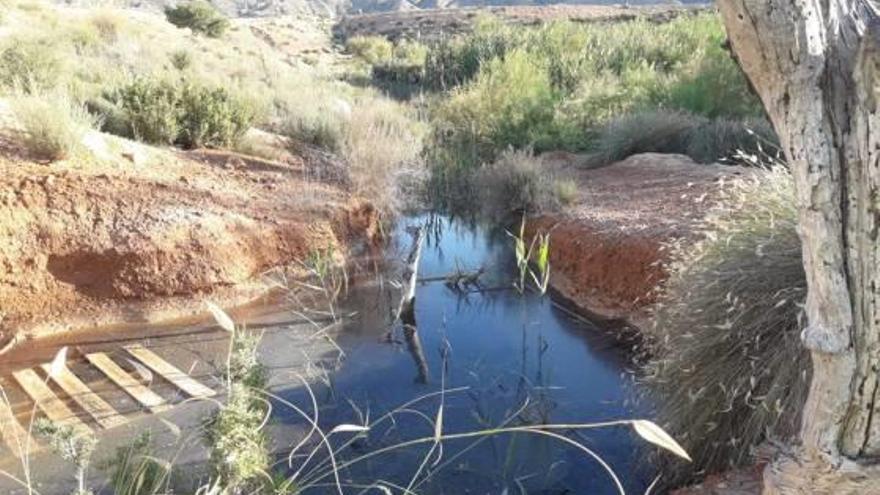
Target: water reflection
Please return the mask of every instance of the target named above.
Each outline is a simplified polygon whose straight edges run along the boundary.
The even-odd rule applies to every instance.
[[[381,278],[353,289],[343,308],[357,314],[337,339],[348,356],[334,378],[321,410],[322,423],[328,427],[364,416],[375,417],[392,411],[393,419],[357,442],[360,454],[433,434],[431,421],[443,407],[443,432],[456,433],[506,426],[589,422],[635,417],[640,412],[632,406],[625,354],[596,328],[557,309],[548,298],[510,291],[513,260],[508,237],[436,215],[410,218],[401,224],[391,250],[393,259],[405,259],[410,246],[406,228],[423,226],[425,235],[414,312],[400,325],[399,338],[385,340],[398,301],[388,295],[389,280]],[[417,482],[418,493],[434,494],[491,493],[618,493],[600,466],[551,438],[518,433],[445,443],[443,455],[430,461]],[[628,493],[643,493],[650,473],[640,467],[638,450],[641,445],[627,429],[590,430],[588,435],[567,434],[597,452],[621,475]],[[417,447],[387,454],[346,470],[346,479],[365,480],[385,479],[405,486],[424,462],[427,449]],[[449,284],[446,274],[479,272],[478,283]],[[415,405],[397,408],[420,397]]]

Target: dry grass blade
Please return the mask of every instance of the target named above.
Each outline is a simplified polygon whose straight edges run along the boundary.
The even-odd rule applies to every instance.
[[[217,305],[210,301],[206,301],[205,303],[215,320],[222,329],[230,333],[235,333],[235,325],[231,317]]]
[[[632,425],[636,433],[645,440],[651,443],[667,450],[680,457],[692,462],[691,458],[685,450],[669,435],[660,427],[656,424],[647,420],[633,420]]]
[[[49,367],[48,372],[49,377],[55,379],[65,370],[66,366],[68,351],[68,347],[66,346],[60,349],[56,354]]]

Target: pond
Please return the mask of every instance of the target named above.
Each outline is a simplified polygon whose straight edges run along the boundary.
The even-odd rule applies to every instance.
[[[376,281],[354,288],[341,307],[357,313],[335,339],[347,355],[322,394],[320,422],[327,430],[341,423],[363,423],[366,416],[374,420],[414,400],[418,401],[393,414],[393,420],[375,424],[365,439],[358,440],[348,457],[356,457],[388,447],[390,451],[358,463],[343,473],[345,478],[357,482],[383,480],[405,488],[414,478],[418,494],[502,493],[591,494],[620,493],[612,479],[596,460],[557,439],[522,433],[444,441],[441,454],[435,450],[428,456],[433,441],[398,449],[392,446],[417,439],[431,439],[442,401],[444,434],[474,432],[498,426],[590,423],[639,417],[642,412],[633,399],[632,377],[625,371],[630,359],[614,337],[550,298],[531,290],[522,295],[511,286],[516,274],[513,240],[504,231],[492,232],[480,226],[439,216],[408,217],[398,224],[389,254],[396,259],[405,259],[411,239],[405,232],[412,227],[423,227],[428,232],[421,256],[414,309],[418,330],[412,340],[401,334],[387,342],[388,321],[397,303],[380,288],[391,281]],[[619,476],[626,493],[644,493],[652,474],[644,461],[644,445],[627,426],[560,432],[597,453]],[[478,284],[455,290],[442,279],[455,271],[471,273],[483,269]],[[301,389],[284,394],[291,402],[302,404],[307,398]],[[287,421],[296,421],[297,415],[288,413]]]

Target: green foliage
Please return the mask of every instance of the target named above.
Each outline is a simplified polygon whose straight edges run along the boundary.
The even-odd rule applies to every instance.
[[[497,153],[509,147],[547,150],[592,151],[608,144],[607,126],[611,119],[630,112],[677,110],[681,113],[670,120],[666,129],[660,119],[650,123],[650,135],[644,139],[657,141],[661,152],[665,146],[684,151],[689,140],[683,133],[689,127],[682,119],[724,118],[745,119],[760,116],[760,103],[751,93],[742,72],[722,46],[725,36],[720,20],[715,13],[681,17],[663,24],[644,21],[585,24],[553,22],[532,26],[510,26],[489,18],[478,22],[474,32],[439,42],[430,48],[422,77],[425,87],[451,89],[447,99],[442,99],[433,106],[435,145],[459,156],[449,161],[477,166],[495,159]],[[621,142],[619,150],[657,147],[657,145]],[[714,142],[703,148],[729,148],[734,145]],[[704,161],[714,153],[694,147]],[[635,137],[635,132],[620,139],[624,141]]]
[[[379,63],[373,64],[372,73],[374,79],[384,82],[413,84],[417,84],[421,82],[428,53],[428,48],[420,42],[404,39],[394,44],[390,58]]]
[[[255,120],[256,112],[251,102],[234,95],[222,87],[208,87],[186,83],[181,87],[180,106],[180,121],[181,133],[178,137],[177,142],[188,148],[207,147],[222,147],[231,146],[241,138]]]
[[[146,78],[138,78],[106,94],[106,98],[121,110],[127,121],[127,128],[130,132],[130,136],[145,142],[157,144],[173,144],[181,133],[181,109],[180,92],[177,85],[171,81]]]
[[[441,144],[468,154],[475,163],[493,160],[496,152],[512,146],[521,148],[531,146],[538,150],[553,148],[558,144],[558,130],[555,126],[554,111],[557,95],[546,72],[541,70],[534,59],[525,51],[513,51],[503,59],[497,58],[489,62],[474,81],[466,87],[454,91],[433,113],[436,128],[435,135]]]
[[[345,48],[347,52],[361,59],[371,65],[376,65],[386,63],[392,59],[393,51],[393,44],[386,38],[379,36],[357,36],[351,38],[346,41]]]
[[[192,54],[187,50],[182,49],[172,52],[169,57],[172,66],[179,71],[183,71],[187,69],[192,66],[193,60]]]
[[[200,0],[195,0],[172,7],[165,7],[165,15],[168,22],[180,28],[190,28],[193,32],[205,34],[206,36],[217,38],[222,36],[229,27],[229,22],[227,18],[206,1]]]
[[[167,493],[167,486],[170,479],[171,467],[167,462],[159,459],[154,453],[151,433],[148,431],[141,434],[133,440],[131,444],[117,448],[114,456],[106,461],[102,468],[110,472],[109,483],[113,490],[113,495],[158,495]]]
[[[40,96],[33,95],[15,98],[12,102],[12,108],[22,127],[22,139],[27,149],[35,158],[49,160],[60,160],[68,157],[80,146],[84,133],[95,123],[84,107],[63,93],[52,93]]]
[[[753,449],[769,436],[781,439],[798,431],[799,415],[809,386],[810,359],[799,338],[804,323],[802,307],[807,289],[797,225],[797,210],[791,176],[780,166],[726,186],[720,205],[711,211],[701,228],[699,243],[689,240],[672,245],[672,263],[656,309],[647,381],[651,403],[655,404],[662,425],[683,444],[694,460],[694,465],[662,466],[664,472],[675,476],[674,482],[686,482],[693,474],[723,470],[733,465],[751,465]]]
[[[78,432],[68,425],[60,425],[41,417],[33,425],[35,433],[47,439],[53,451],[64,460],[74,465],[77,488],[71,495],[90,495],[94,493],[86,488],[86,472],[91,462],[91,458],[98,440],[93,435]]]
[[[497,19],[490,17],[480,17],[475,23],[473,32],[463,37],[455,37],[439,43],[430,50],[425,63],[425,83],[430,87],[441,89],[449,89],[463,84],[475,78],[483,64],[497,58],[503,57],[511,47],[516,45],[518,34],[522,32],[507,26]]]
[[[111,117],[112,127],[104,127],[109,132],[118,132],[125,130],[125,134],[146,142],[161,144],[178,144],[189,148],[200,147],[225,147],[234,145],[254,122],[257,113],[250,102],[220,87],[211,87],[187,81],[175,82],[163,79],[147,78],[138,78],[106,94],[103,102],[96,103],[91,106]],[[120,124],[120,114],[124,116],[127,125]]]
[[[271,478],[267,436],[264,430],[265,420],[269,410],[267,404],[258,394],[266,387],[267,373],[256,357],[260,336],[249,334],[243,331],[233,333],[228,365],[224,373],[230,385],[227,401],[205,424],[205,436],[209,446],[211,465],[217,480],[230,493],[243,493],[258,492]]]
[[[0,46],[0,87],[6,90],[16,90],[31,94],[53,88],[62,80],[63,68],[62,56],[56,43],[49,38],[29,38],[13,37]]]
[[[296,141],[313,145],[332,152],[337,152],[341,149],[346,124],[344,119],[334,111],[314,112],[309,111],[292,113],[282,125],[282,132]]]

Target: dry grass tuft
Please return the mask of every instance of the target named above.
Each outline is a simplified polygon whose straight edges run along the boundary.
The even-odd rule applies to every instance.
[[[800,410],[807,392],[810,369],[808,357],[799,340],[806,289],[792,180],[787,171],[780,166],[728,185],[723,203],[710,213],[704,225],[702,242],[673,245],[671,270],[656,311],[654,342],[647,381],[652,401],[656,404],[661,424],[686,447],[696,462],[691,466],[667,466],[679,483],[702,471],[716,471],[750,462],[751,449],[769,436],[784,437],[797,431]]]
[[[62,92],[43,96],[21,96],[13,100],[12,105],[14,112],[22,127],[22,138],[27,150],[37,158],[54,161],[68,158],[80,144],[86,131],[95,124],[93,119],[84,107]]]

